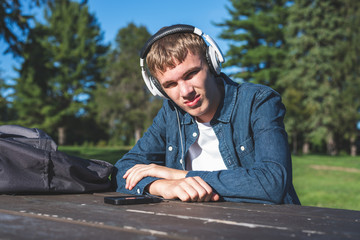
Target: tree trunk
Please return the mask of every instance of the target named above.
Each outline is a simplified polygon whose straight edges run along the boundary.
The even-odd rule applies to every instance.
[[[141,137],[141,129],[140,128],[136,128],[135,131],[135,135],[134,133],[135,137],[135,144]]]
[[[65,145],[66,139],[65,127],[59,127],[58,130],[58,145]]]
[[[357,151],[356,140],[355,142],[356,138],[355,137],[351,137],[350,140],[350,152],[351,156],[355,156],[357,155]]]
[[[292,143],[293,147],[293,154],[295,154],[296,156],[297,152],[298,144],[297,137],[296,133],[293,137],[293,145]]]
[[[302,152],[304,155],[309,154],[310,148],[310,144],[308,142],[304,142],[302,148]]]
[[[336,144],[335,142],[332,134],[330,134],[328,135],[327,144],[327,153],[332,156],[337,155],[338,151],[337,152]]]

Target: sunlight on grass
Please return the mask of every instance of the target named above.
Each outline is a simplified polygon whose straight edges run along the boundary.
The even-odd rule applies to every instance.
[[[293,157],[293,181],[297,192],[301,201],[302,205],[335,208],[356,210],[360,210],[360,189],[359,185],[360,179],[360,157],[343,157],[311,156]],[[316,167],[314,166],[322,166],[322,168]]]

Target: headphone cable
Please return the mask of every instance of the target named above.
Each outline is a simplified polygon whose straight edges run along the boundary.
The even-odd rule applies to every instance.
[[[182,136],[180,122],[178,110],[176,106],[174,106],[176,112],[177,118],[178,127],[179,131],[181,146],[181,162],[183,169],[184,170],[185,170],[184,163],[185,159],[184,161],[184,149]]]

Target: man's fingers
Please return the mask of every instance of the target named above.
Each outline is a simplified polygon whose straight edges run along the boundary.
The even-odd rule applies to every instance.
[[[187,178],[187,180],[191,182],[189,183],[193,186],[197,193],[196,201],[200,202],[209,201],[211,200],[213,190],[212,189],[204,180],[199,177],[191,177],[193,178]],[[194,200],[195,202],[195,197]]]
[[[124,174],[123,178],[126,178],[126,184],[125,188],[131,190],[132,190],[135,185],[143,178],[147,176],[147,165],[143,165],[139,164],[140,165],[136,165],[130,169]]]
[[[220,196],[218,194],[214,193],[213,193],[211,197],[211,201],[219,201],[220,200]]]
[[[219,201],[219,195],[213,193],[212,188],[204,181],[199,177],[188,177],[190,178],[176,179],[175,180],[163,179],[157,180],[150,184],[148,189],[149,193],[156,195],[162,196],[166,199],[179,199],[182,201],[190,202],[201,201]]]
[[[188,177],[190,178],[186,178],[179,182],[180,183],[176,186],[177,188],[176,190],[175,188],[176,194],[180,200],[184,201],[199,202],[210,201],[212,197],[213,193],[212,192],[212,188],[204,181],[199,177]]]
[[[193,191],[190,192],[191,201],[195,202],[196,201],[200,202],[205,200],[204,199],[208,194],[207,190],[200,184],[199,183],[195,178],[187,178],[186,180],[188,181],[191,186]]]
[[[189,189],[187,189],[187,190],[182,187],[178,186],[174,188],[174,196],[175,198],[179,198],[182,201],[186,202],[191,201],[191,196],[189,194]]]

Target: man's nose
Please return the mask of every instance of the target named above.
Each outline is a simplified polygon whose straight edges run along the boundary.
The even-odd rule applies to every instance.
[[[183,81],[179,83],[180,91],[180,96],[184,98],[187,98],[192,96],[194,92],[194,89],[192,85],[189,81]]]

